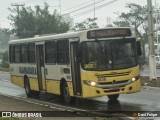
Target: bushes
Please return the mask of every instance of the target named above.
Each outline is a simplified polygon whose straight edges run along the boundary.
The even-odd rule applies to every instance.
[[[9,67],[8,60],[8,51],[7,50],[3,53],[1,53],[1,58],[2,60],[0,64],[1,67],[8,68]]]

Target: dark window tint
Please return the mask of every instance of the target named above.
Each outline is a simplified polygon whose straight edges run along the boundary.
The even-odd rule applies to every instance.
[[[20,63],[20,45],[15,45],[15,63]]]
[[[35,45],[36,44],[32,43],[28,45],[28,62],[31,63],[35,63]]]
[[[15,53],[14,50],[14,46],[12,45],[10,45],[9,48],[9,55],[10,63],[14,63],[15,58],[15,54],[14,56]]]
[[[27,44],[23,44],[22,46],[21,44],[21,62],[23,63],[27,63],[28,61],[28,51],[27,53],[28,49],[28,45]]]
[[[47,42],[45,45],[45,53],[46,51],[45,56],[45,62],[48,63],[56,63],[56,42],[54,41],[49,41],[51,42]]]
[[[68,40],[59,40],[61,41],[57,41],[57,48],[58,46],[57,51],[58,55],[57,53],[57,60],[58,58],[57,62],[60,64],[69,64],[69,44]]]

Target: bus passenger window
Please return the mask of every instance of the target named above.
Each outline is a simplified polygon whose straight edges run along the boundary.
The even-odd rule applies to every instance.
[[[15,45],[15,63],[20,63],[20,45]]]
[[[49,41],[51,42],[46,42],[45,47],[45,62],[48,63],[56,63],[56,42],[54,41]]]
[[[15,50],[13,45],[10,45],[9,48],[9,54],[10,52],[9,57],[10,63],[14,63],[15,57],[15,51],[14,53]]]
[[[69,41],[67,40],[59,40],[57,43],[57,48],[58,46],[57,51],[57,63],[60,64],[69,64]]]
[[[27,48],[28,50],[28,45],[27,44],[23,44],[22,46],[21,44],[21,62],[23,63],[27,63],[28,61],[28,53]]]
[[[33,43],[29,44],[28,49],[28,62],[31,63],[35,63],[35,45],[36,44]]]

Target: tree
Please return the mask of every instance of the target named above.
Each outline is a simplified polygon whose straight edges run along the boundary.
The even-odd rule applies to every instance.
[[[113,22],[115,26],[119,26],[124,27],[131,26],[135,28],[137,35],[137,37],[140,37],[141,39],[146,38],[148,29],[148,24],[147,20],[148,22],[147,6],[141,6],[137,4],[133,3],[129,3],[125,6],[129,9],[130,9],[130,11],[125,13],[126,12],[122,12],[118,17],[118,20],[117,20]],[[157,20],[158,20],[159,27],[160,25],[160,17],[159,15]],[[155,17],[154,18],[154,24],[155,22]],[[157,10],[158,12],[160,11],[158,10]],[[144,41],[147,42],[147,40]],[[155,12],[154,15],[155,16]],[[159,7],[158,8],[159,10]]]
[[[7,49],[8,47],[8,43],[10,35],[6,32],[8,30],[4,29],[0,29],[0,52],[1,52]]]
[[[113,22],[116,26],[121,27],[127,27],[131,25],[126,21],[115,21]]]
[[[131,26],[135,28],[136,32],[137,39],[138,38],[140,38],[142,44],[143,54],[143,59],[145,59],[145,43],[149,42],[148,41],[148,24],[147,20],[148,22],[147,6],[141,6],[137,4],[133,3],[129,3],[125,6],[129,9],[129,12],[123,12],[119,15],[118,20],[117,20],[113,22],[115,26],[127,27]],[[158,17],[158,21],[160,24],[160,20]],[[155,23],[155,20],[154,21]]]
[[[7,67],[9,67],[8,60],[8,50],[6,50],[2,55],[2,60],[1,67],[9,68]]]
[[[20,38],[32,37],[36,35],[39,35],[53,33],[61,33],[65,32],[69,30],[69,23],[65,22],[61,16],[56,13],[58,12],[55,11],[51,14],[50,14],[48,9],[49,7],[47,3],[44,3],[44,7],[42,10],[39,5],[35,6],[35,10],[31,10],[33,9],[30,7],[22,7],[22,8],[18,13],[18,8],[12,8],[14,9],[9,8],[9,9],[12,14],[10,14],[8,18],[12,21],[12,24],[13,28],[11,31],[12,34],[15,34]],[[14,15],[15,14],[17,15]]]
[[[80,23],[76,23],[74,30],[75,29],[76,30],[87,29],[94,28],[98,28],[99,27],[95,21],[98,19],[96,18],[87,18],[87,19]]]
[[[147,29],[145,28],[144,28],[144,24],[146,27],[146,22],[144,21],[147,21],[147,7],[145,6],[141,6],[134,3],[129,3],[125,6],[130,9],[130,11],[126,13],[124,12],[122,12],[118,18],[118,20],[113,23],[117,26],[125,27],[130,26],[131,26],[135,28],[137,34],[137,38],[138,37],[142,38],[144,32],[139,30],[141,29],[139,28],[142,28]]]

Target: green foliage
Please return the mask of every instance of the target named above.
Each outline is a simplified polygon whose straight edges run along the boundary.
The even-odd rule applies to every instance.
[[[8,46],[9,36],[10,38],[9,33],[7,33],[7,29],[0,29],[0,52],[1,52],[7,49]]]
[[[146,24],[147,20],[147,7],[145,6],[141,6],[137,4],[133,3],[129,3],[125,6],[129,9],[129,12],[125,12],[127,13],[123,12],[121,13],[118,20],[113,23],[117,26],[123,27],[127,27],[131,26],[135,28],[137,34],[137,38],[138,37],[142,38],[143,36],[143,34],[144,32],[141,32],[139,28],[143,28],[145,32],[147,30]]]
[[[123,27],[129,27],[131,25],[126,21],[115,21],[113,22],[116,26]]]
[[[8,68],[9,67],[8,60],[8,51],[5,51],[2,55],[2,60],[1,67]]]
[[[80,23],[76,23],[75,28],[73,29],[78,30],[85,29],[94,28],[98,28],[99,27],[95,21],[98,19],[96,18],[87,18],[86,20]]]
[[[106,27],[113,27],[113,25],[111,24],[107,24]]]
[[[148,43],[148,13],[147,6],[141,6],[137,4],[133,3],[129,3],[126,5],[126,9],[127,7],[129,11],[127,12],[123,12],[119,15],[117,20],[113,22],[115,26],[124,27],[131,27],[131,26],[135,28],[136,32],[137,39],[138,38],[140,38],[141,43],[142,47],[142,54],[143,54],[142,58],[140,58],[141,63],[139,63],[143,65],[145,62],[145,44]],[[158,17],[158,22],[160,22],[160,20]],[[154,18],[154,23],[155,21],[155,17],[152,18]],[[155,16],[155,13],[153,15]],[[154,12],[156,11],[152,11]]]
[[[8,62],[8,51],[5,51],[3,54],[2,59],[4,62]]]
[[[2,64],[0,64],[0,71],[9,72],[9,67],[2,67]]]
[[[36,35],[39,35],[53,33],[61,33],[65,32],[69,30],[69,23],[65,22],[61,16],[56,13],[58,12],[55,11],[51,14],[50,14],[48,9],[49,7],[47,3],[45,3],[43,9],[41,9],[39,5],[35,6],[35,10],[31,10],[33,9],[30,7],[22,7],[22,9],[20,10],[17,8],[11,9],[10,7],[9,9],[12,14],[10,14],[8,18],[12,21],[12,24],[13,28],[11,31],[12,34],[16,34],[19,38],[23,38],[32,37]]]

